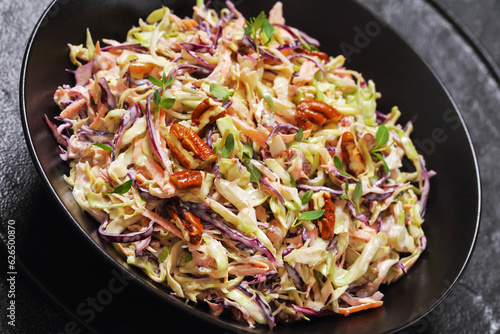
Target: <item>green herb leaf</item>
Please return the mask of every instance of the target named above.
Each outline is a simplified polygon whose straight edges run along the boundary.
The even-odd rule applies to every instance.
[[[151,75],[149,75],[149,79],[155,86],[159,87],[163,87],[163,83],[162,80],[159,79]]]
[[[157,105],[157,109],[159,105],[160,105],[161,101],[161,96],[159,92],[159,90],[155,90],[154,93],[153,98],[153,102]]]
[[[380,125],[376,133],[376,141],[377,143],[374,149],[378,148],[383,145],[384,145],[388,142],[389,136],[389,132],[385,126],[386,125]]]
[[[160,263],[163,263],[165,261],[169,254],[169,249],[167,248],[165,248],[160,255],[158,259]]]
[[[314,193],[314,191],[312,190],[310,190],[306,192],[301,198],[302,205],[304,205],[308,204],[312,197]]]
[[[193,257],[192,253],[188,253],[185,258],[184,261],[185,259],[185,263],[186,263],[190,262],[193,258]]]
[[[100,148],[108,152],[112,152],[113,150],[112,148],[107,145],[100,143],[93,143],[92,145]]]
[[[264,45],[266,45],[271,42],[272,38],[274,37],[275,31],[273,25],[269,22],[270,21],[266,18],[263,24],[263,26],[261,32],[261,36],[262,36],[264,41]]]
[[[250,173],[250,181],[256,183],[260,185],[261,172],[248,160],[245,164],[245,165],[247,169]]]
[[[324,214],[325,210],[321,209],[323,210],[312,211],[302,212],[299,217],[298,220],[309,221],[320,218]]]
[[[253,142],[249,141],[249,142],[243,145],[243,154],[246,154],[249,158],[253,158],[254,153],[253,146]]]
[[[303,129],[301,128],[300,127],[294,138],[296,142],[297,141],[300,141],[303,137]]]
[[[107,192],[109,193],[112,193],[122,195],[126,193],[130,190],[132,184],[132,180],[129,180],[121,184],[114,188],[115,189],[111,192]]]
[[[234,91],[231,91],[227,89],[227,88],[214,83],[213,83],[211,84],[210,85],[210,92],[215,98],[222,99],[227,99],[232,96],[234,95]]]
[[[174,98],[163,98],[165,99],[161,99],[160,103],[158,105],[158,109],[164,108],[165,109],[171,109],[174,105],[176,101],[176,99]]]
[[[292,186],[295,187],[296,187],[296,181],[294,177],[288,172],[287,172],[290,177],[291,183]]]
[[[354,190],[353,195],[352,201],[354,202],[353,204],[355,205],[358,212],[360,212],[359,203],[359,201],[362,195],[362,180],[359,180]]]
[[[344,172],[344,170],[342,162],[339,157],[335,155],[334,158],[334,164],[336,168]]]
[[[385,160],[381,154],[379,153],[373,153],[378,159],[382,161],[385,174],[389,174],[389,170],[390,171],[388,166]]]
[[[234,150],[235,141],[232,133],[230,133],[226,138],[224,145],[224,146],[221,153],[223,158],[229,158],[232,154]]]
[[[173,83],[174,79],[174,77],[173,76],[169,76],[165,83],[165,85],[166,87],[171,85]]]

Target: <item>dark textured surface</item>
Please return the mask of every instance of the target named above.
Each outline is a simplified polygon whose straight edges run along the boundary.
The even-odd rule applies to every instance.
[[[393,1],[372,0],[364,2],[366,6],[383,19],[411,45],[428,63],[445,83],[462,112],[476,147],[482,176],[483,194],[483,209],[482,224],[476,249],[468,268],[459,284],[447,299],[436,309],[406,332],[415,333],[495,333],[500,330],[500,314],[497,306],[500,302],[498,275],[500,271],[496,264],[500,247],[500,229],[496,225],[496,217],[500,216],[499,197],[497,191],[500,181],[495,174],[498,169],[500,148],[495,144],[499,138],[500,115],[497,111],[500,100],[499,86],[474,52],[454,29],[425,1]],[[21,61],[26,42],[37,19],[50,1],[38,1],[34,4],[27,1],[15,2],[0,0],[1,33],[0,70],[4,77],[0,84],[0,107],[5,116],[1,118],[0,145],[0,208],[3,233],[8,219],[15,219],[18,231],[17,239],[22,242],[23,237],[22,222],[35,219],[41,215],[50,216],[56,209],[48,197],[35,171],[23,139],[18,108],[18,84]],[[15,333],[55,333],[64,332],[70,320],[25,278],[18,273],[16,283],[17,320]],[[498,21],[496,17],[500,12],[497,1],[460,1],[442,0],[480,39],[496,61],[500,63],[500,52],[498,44]],[[5,256],[2,252],[0,260],[0,332],[9,332],[4,314],[6,286]],[[36,248],[22,252],[36,256]],[[72,273],[67,273],[69,281]]]

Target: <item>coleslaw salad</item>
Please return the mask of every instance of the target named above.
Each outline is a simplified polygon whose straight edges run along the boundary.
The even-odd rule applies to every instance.
[[[414,124],[399,125],[400,110],[395,106],[387,115],[377,111],[376,100],[381,97],[371,80],[366,81],[360,73],[344,67],[344,56],[331,57],[319,50],[320,42],[301,31],[285,24],[280,1],[268,12],[246,20],[230,1],[219,14],[199,0],[192,18],[182,19],[163,6],[130,30],[124,42],[106,39],[94,43],[88,30],[86,45],[69,45],[71,62],[76,65],[74,86],[62,85],[53,96],[61,111],[53,121],[44,116],[59,145],[61,159],[68,162],[72,170],[65,177],[78,204],[99,222],[99,234],[127,258],[127,262],[143,269],[151,279],[170,288],[173,295],[192,302],[206,302],[213,314],[229,313],[253,326],[263,324],[273,328],[279,322],[291,322],[334,313],[345,315],[384,305],[379,285],[392,283],[408,272],[425,249],[427,241],[421,225],[433,175],[409,139]],[[413,169],[403,168],[403,158],[411,162]]]

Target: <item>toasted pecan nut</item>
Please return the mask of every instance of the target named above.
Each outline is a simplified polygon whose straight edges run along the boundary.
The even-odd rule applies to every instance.
[[[327,121],[338,122],[341,120],[342,116],[336,109],[326,103],[321,101],[311,100],[306,100],[299,103],[297,107],[296,116],[298,125],[302,127],[307,129],[312,127],[312,123],[321,126]]]
[[[349,169],[357,176],[362,173],[363,173],[365,169],[365,165],[363,159],[357,146],[354,140],[354,137],[352,133],[347,131],[342,134],[342,142],[341,144],[343,157],[347,164]]]
[[[204,228],[199,218],[187,211],[183,213],[185,219],[181,219],[177,213],[171,208],[167,208],[167,210],[171,216],[174,221],[176,225],[182,232],[185,240],[195,245],[200,245]]]
[[[177,160],[182,165],[186,168],[191,169],[197,168],[201,160],[207,164],[213,162],[218,157],[196,133],[190,129],[177,123],[171,126],[167,138],[167,144],[171,150],[172,154]],[[194,159],[200,159],[197,161]]]
[[[207,98],[197,106],[192,113],[191,118],[192,123],[197,126],[201,129],[207,125],[211,124],[217,120],[217,119],[226,115],[226,110],[216,105],[211,105],[209,98]]]
[[[335,218],[335,207],[331,199],[330,193],[324,194],[325,202],[323,209],[325,210],[323,217],[320,221],[319,225],[319,229],[321,234],[321,238],[325,240],[331,240],[334,238]]]
[[[174,173],[170,177],[170,179],[174,185],[178,189],[185,189],[197,187],[201,187],[203,180],[203,176],[202,172],[198,171],[182,171]]]

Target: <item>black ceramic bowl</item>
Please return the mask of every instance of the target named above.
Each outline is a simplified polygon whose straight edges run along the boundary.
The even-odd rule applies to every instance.
[[[479,225],[480,207],[480,192],[478,168],[471,141],[459,112],[443,85],[426,65],[404,41],[369,12],[353,2],[312,0],[306,1],[284,1],[284,15],[288,23],[320,39],[323,51],[333,55],[344,53],[349,61],[347,66],[363,73],[364,77],[374,80],[382,96],[377,109],[387,113],[394,104],[403,111],[402,123],[418,114],[413,137],[417,148],[425,157],[428,166],[439,174],[432,181],[424,228],[428,241],[427,249],[413,268],[397,282],[382,289],[385,295],[383,307],[347,317],[331,316],[275,328],[274,333],[375,333],[392,331],[403,328],[426,314],[442,301],[461,276],[472,252]],[[163,303],[161,307],[179,308],[187,313],[215,324],[226,330],[259,333],[268,332],[266,327],[250,329],[227,318],[212,317],[202,307],[187,305],[170,296],[164,288],[154,284],[138,269],[128,267],[124,259],[108,244],[99,239],[96,232],[97,224],[79,208],[62,176],[68,169],[59,159],[57,145],[42,118],[43,114],[54,116],[59,112],[52,99],[53,93],[59,85],[72,82],[73,78],[65,69],[73,67],[69,61],[67,43],[77,44],[84,43],[86,27],[90,28],[94,39],[109,38],[124,40],[128,29],[153,10],[165,4],[181,16],[190,15],[193,2],[181,0],[120,1],[104,0],[66,0],[53,3],[43,15],[34,31],[27,47],[22,70],[20,93],[21,112],[26,139],[35,164],[50,193],[68,217],[68,224],[73,224],[89,242],[89,247],[95,247],[114,266],[130,270],[138,284],[145,287],[144,307],[157,307],[159,298]],[[247,17],[256,16],[261,10],[268,11],[274,1],[258,0],[237,0],[236,5]],[[224,6],[222,1],[213,1],[213,7]],[[154,295],[155,302],[151,304],[146,301]]]

